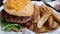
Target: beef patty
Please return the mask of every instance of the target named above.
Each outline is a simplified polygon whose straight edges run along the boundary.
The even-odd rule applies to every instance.
[[[31,26],[32,22],[32,16],[31,16],[27,17],[29,16],[23,17],[25,16],[19,16],[21,17],[12,15],[9,14],[3,9],[1,12],[3,18],[8,22],[20,24],[24,24],[29,27]]]

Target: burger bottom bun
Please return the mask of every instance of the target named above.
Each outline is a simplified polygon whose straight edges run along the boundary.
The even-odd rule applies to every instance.
[[[33,4],[31,2],[31,1],[26,5],[25,6],[22,10],[16,11],[13,9],[11,10],[7,9],[6,3],[4,6],[4,10],[8,13],[12,15],[19,16],[31,16],[33,14],[34,10]]]

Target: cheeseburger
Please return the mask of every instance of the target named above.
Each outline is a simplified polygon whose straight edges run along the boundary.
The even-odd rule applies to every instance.
[[[33,16],[34,9],[33,5],[30,0],[7,0],[5,4],[4,3],[4,8],[1,12],[3,20],[4,20],[7,25],[7,28],[8,26],[9,28],[8,23],[11,24],[19,24],[17,25],[25,27],[29,28],[32,24],[33,19],[32,21],[32,14]],[[12,27],[12,26],[11,25],[11,27]],[[5,28],[6,28],[6,27],[5,26]],[[3,27],[3,29],[4,29],[4,28]]]

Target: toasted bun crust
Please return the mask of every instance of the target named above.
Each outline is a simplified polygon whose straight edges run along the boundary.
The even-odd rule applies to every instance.
[[[12,15],[19,16],[31,16],[33,14],[34,10],[33,4],[31,2],[31,0],[22,10],[16,11],[14,9],[12,10],[7,9],[6,3],[4,6],[4,10],[8,13]]]

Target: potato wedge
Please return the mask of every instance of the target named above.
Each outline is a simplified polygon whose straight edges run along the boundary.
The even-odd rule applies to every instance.
[[[33,26],[33,31],[34,31],[38,34],[39,32],[38,33],[37,23],[40,18],[40,9],[38,5],[37,6],[35,2],[34,7],[35,11],[34,9],[33,19],[33,23],[34,21]]]
[[[54,21],[52,16],[50,16],[48,20],[48,21],[50,27],[55,29],[56,28],[58,27],[58,23],[55,21]]]
[[[51,14],[51,12],[48,12],[44,14],[38,22],[37,25],[38,28],[40,29],[47,20],[48,18]]]
[[[35,10],[33,15],[33,19],[34,23],[37,23],[40,18],[40,13],[39,6],[35,4],[34,3],[34,8]]]
[[[52,14],[52,18],[53,17],[55,21],[58,21],[56,22],[60,24],[60,17],[58,16],[53,12]]]
[[[49,12],[49,11],[53,12],[53,10],[49,7],[44,4],[42,4],[42,8],[45,12]]]
[[[49,25],[48,21],[46,21],[43,26],[45,26],[46,30],[45,32],[48,32],[52,30],[52,29]]]
[[[42,7],[40,7],[40,12],[41,18],[45,12],[44,11]]]
[[[46,10],[49,9],[52,11],[52,16],[56,22],[57,21],[59,24],[60,22],[60,17],[56,15],[53,11],[53,9],[49,7],[44,4],[42,4],[42,8],[43,8],[45,12],[49,12]]]
[[[49,7],[47,7],[47,9],[45,8],[44,10],[45,11],[45,14],[42,16],[42,18],[38,21],[37,26],[40,29],[44,23],[46,22],[47,19],[48,19],[48,17],[52,14],[52,10],[51,9],[48,9]],[[43,6],[42,6],[43,7]],[[45,9],[46,9],[46,10]]]
[[[39,32],[46,32],[46,27],[44,26],[42,26]]]
[[[33,31],[37,33],[40,33],[38,31],[37,24],[35,22],[33,25]]]
[[[52,27],[55,29],[58,27],[58,24],[55,20],[54,23]]]
[[[32,24],[30,28],[29,26],[29,30],[33,31],[33,26]]]
[[[53,28],[53,23],[54,25],[53,20],[52,16],[51,15],[48,19],[49,26],[52,28]]]

